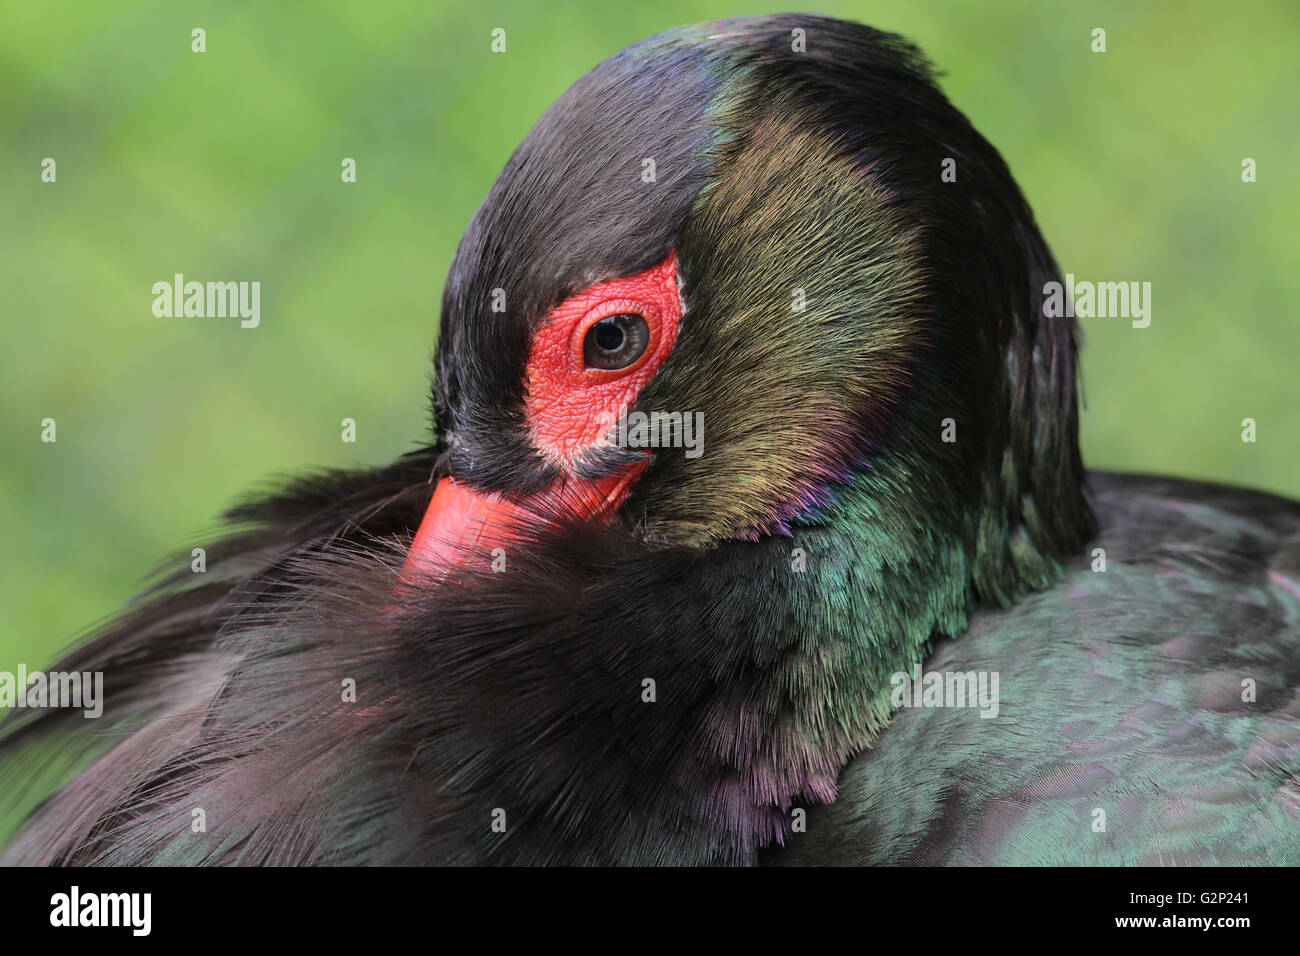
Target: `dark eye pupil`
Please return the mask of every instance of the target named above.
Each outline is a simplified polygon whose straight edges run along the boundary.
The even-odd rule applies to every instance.
[[[644,353],[649,341],[649,328],[644,316],[633,313],[622,313],[605,317],[589,327],[584,339],[584,355],[587,366],[600,369],[615,370],[629,367]]]
[[[603,321],[594,326],[596,344],[602,349],[608,351],[615,351],[623,344],[625,337],[623,331],[614,324]]]

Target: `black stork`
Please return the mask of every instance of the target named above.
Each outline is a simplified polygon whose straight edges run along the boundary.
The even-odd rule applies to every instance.
[[[1085,472],[1077,445],[1076,323],[1042,306],[1059,270],[1003,160],[938,90],[920,53],[899,37],[831,19],[782,16],[718,22],[663,33],[609,57],[558,99],[511,157],[466,231],[444,287],[429,445],[381,469],[318,473],[237,506],[203,576],[184,566],[55,666],[106,675],[103,718],[52,710],[11,715],[0,742],[0,790],[49,793],[6,850],[6,862],[96,864],[1300,863],[1300,505],[1266,494],[1171,479]]]

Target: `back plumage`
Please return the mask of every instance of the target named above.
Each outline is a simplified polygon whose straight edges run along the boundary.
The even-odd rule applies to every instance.
[[[976,612],[961,638],[939,640],[923,667],[932,672],[998,671],[1001,699],[996,719],[982,719],[974,709],[904,708],[895,713],[888,732],[847,767],[835,803],[810,810],[807,832],[764,860],[777,864],[1059,865],[1296,865],[1300,853],[1300,504],[1268,494],[1174,479],[1092,472],[1089,478],[1101,530],[1087,552],[1068,564],[1062,583],[1008,608]]]

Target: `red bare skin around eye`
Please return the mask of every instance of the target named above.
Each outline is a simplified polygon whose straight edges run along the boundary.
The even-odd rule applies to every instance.
[[[602,282],[569,299],[551,311],[534,338],[527,370],[528,382],[527,419],[535,446],[546,456],[561,463],[595,443],[607,432],[622,408],[630,404],[671,351],[677,335],[680,318],[675,252],[659,264],[637,275]],[[649,341],[643,354],[631,367],[615,370],[586,368],[583,343],[589,327],[604,318],[621,313],[642,314],[649,328]]]
[[[675,344],[680,318],[675,251],[659,264],[637,275],[604,281],[554,307],[534,337],[527,368],[528,393],[526,415],[531,441],[540,452],[561,466],[565,475],[552,485],[529,497],[512,499],[444,477],[439,482],[407,556],[403,576],[443,576],[453,564],[492,559],[490,550],[508,543],[517,523],[560,512],[591,517],[611,512],[621,504],[647,462],[639,462],[598,480],[581,479],[566,468],[581,451],[596,444],[659,368]],[[584,339],[589,326],[610,315],[633,313],[644,316],[650,335],[644,352],[630,367],[614,370],[587,368],[584,352]]]

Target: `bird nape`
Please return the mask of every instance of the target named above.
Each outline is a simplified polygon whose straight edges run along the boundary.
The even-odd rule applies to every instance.
[[[38,864],[563,864],[1300,862],[1300,505],[1260,493],[1164,479],[1084,473],[1078,449],[1074,318],[1043,312],[1043,291],[1060,273],[1005,163],[937,88],[920,53],[899,37],[827,18],[776,15],[670,30],[613,55],[575,83],[543,116],[511,157],[467,228],[446,281],[438,340],[432,443],[381,469],[319,473],[237,506],[202,575],[185,562],[53,669],[104,674],[103,717],[56,709],[16,711],[0,727],[0,793],[30,813],[3,860]]]

